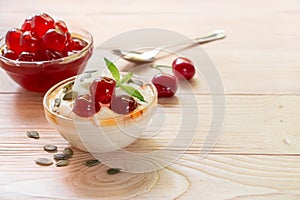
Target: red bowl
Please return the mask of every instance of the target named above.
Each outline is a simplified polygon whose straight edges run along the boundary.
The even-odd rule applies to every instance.
[[[4,57],[0,54],[0,65],[12,79],[22,87],[30,91],[35,92],[39,92],[44,93],[54,85],[59,82],[67,78],[74,76],[83,72],[86,66],[87,62],[91,56],[93,51],[93,39],[92,35],[88,32],[81,29],[76,29],[72,36],[86,41],[88,45],[82,49],[82,50],[71,55],[63,58],[47,61],[43,61],[29,62],[12,60]],[[5,37],[0,38],[0,45],[1,49],[5,47]]]

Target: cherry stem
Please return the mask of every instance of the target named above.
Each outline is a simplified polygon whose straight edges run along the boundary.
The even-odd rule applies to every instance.
[[[152,64],[151,67],[156,69],[160,71],[161,73],[165,73],[164,72],[161,68],[167,68],[171,69],[173,67],[166,65],[158,65]]]

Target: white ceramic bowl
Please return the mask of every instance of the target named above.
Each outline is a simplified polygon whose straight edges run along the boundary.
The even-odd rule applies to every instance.
[[[57,92],[61,90],[66,85],[74,81],[76,77],[71,77],[57,84],[48,90],[43,99],[43,105],[47,121],[73,146],[83,151],[87,151],[93,153],[101,153],[119,150],[131,144],[143,133],[156,109],[157,103],[157,92],[155,86],[150,82],[148,82],[138,77],[134,77],[142,81],[146,87],[152,91],[153,97],[142,109],[138,109],[126,115],[116,116],[111,118],[99,119],[95,117],[87,118],[74,117],[70,118],[61,115],[51,110],[51,104],[56,97]]]

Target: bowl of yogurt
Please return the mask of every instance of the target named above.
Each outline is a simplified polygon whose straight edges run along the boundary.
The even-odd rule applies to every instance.
[[[43,101],[43,105],[47,121],[73,146],[83,151],[87,151],[93,153],[104,153],[119,150],[131,144],[139,138],[149,123],[156,110],[157,104],[157,91],[154,85],[150,82],[142,78],[131,73],[119,72],[116,74],[98,71],[88,71],[76,76],[66,79],[55,85],[46,92]]]

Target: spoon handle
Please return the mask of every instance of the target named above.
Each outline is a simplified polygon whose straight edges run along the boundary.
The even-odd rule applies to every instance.
[[[223,30],[217,30],[215,31],[214,31],[209,35],[203,37],[195,38],[194,40],[198,43],[200,44],[213,41],[225,38],[226,36],[225,31]]]
[[[164,49],[181,45],[188,44],[202,44],[217,40],[222,39],[226,37],[226,34],[224,30],[215,30],[210,34],[206,36],[202,37],[194,38],[196,39],[183,41],[182,42],[170,45],[165,46],[158,49]]]

